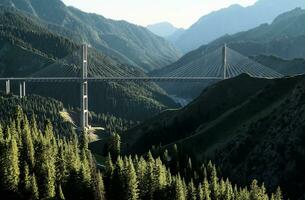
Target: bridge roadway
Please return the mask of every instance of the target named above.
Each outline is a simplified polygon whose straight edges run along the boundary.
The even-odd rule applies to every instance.
[[[117,81],[143,81],[162,82],[189,81],[193,81],[214,80],[222,80],[225,78],[223,77],[89,77],[84,79],[79,77],[9,77],[7,78],[0,78],[0,81],[10,81],[31,82],[81,82],[85,80],[85,81],[94,82]],[[274,77],[252,77],[255,78],[274,79]],[[226,77],[229,78],[231,77]]]
[[[193,81],[214,80],[221,80],[225,78],[221,77],[89,77],[84,79],[79,77],[10,77],[12,78],[7,77],[9,78],[0,78],[0,81],[11,81],[32,82],[80,82],[86,80],[90,82],[94,82],[115,81],[151,81],[155,82],[170,81]]]

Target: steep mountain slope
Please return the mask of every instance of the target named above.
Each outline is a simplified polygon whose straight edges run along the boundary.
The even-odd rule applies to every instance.
[[[166,112],[129,131],[121,136],[126,152],[145,152],[153,146],[163,149],[172,149],[174,143],[186,154],[198,160],[212,160],[218,163],[220,167],[224,167],[224,174],[231,178],[238,183],[245,184],[251,179],[255,178],[265,183],[268,188],[275,189],[276,185],[281,185],[284,192],[292,199],[299,199],[304,193],[305,184],[302,170],[305,166],[304,129],[304,108],[303,104],[305,92],[305,77],[301,76],[274,80],[256,79],[243,75],[236,78],[218,83],[205,90],[202,95],[185,108]]]
[[[305,60],[303,59],[298,59],[288,60],[282,59],[278,57],[273,56],[259,55],[260,56],[256,56],[252,59],[254,59],[258,62],[273,69],[274,70],[280,73],[288,76],[291,75],[304,74],[305,72]]]
[[[173,34],[180,29],[178,28],[177,28],[168,22],[159,22],[161,23],[152,24],[147,26],[147,29],[154,33],[154,34],[158,35],[162,37],[167,37]]]
[[[193,135],[201,124],[208,124],[220,117],[226,112],[235,107],[240,105],[267,85],[272,80],[258,79],[253,79],[246,75],[242,75],[242,76],[224,81],[222,81],[204,90],[198,98],[185,107],[179,110],[168,111],[144,123],[138,127],[129,131],[130,135],[133,137],[137,136],[138,139],[128,140],[128,145],[131,149],[135,148],[136,150],[145,152],[153,145],[158,145],[160,144],[165,145]]]
[[[54,34],[42,27],[36,22],[12,9],[1,8],[0,13],[1,22],[3,22],[0,31],[1,36],[0,43],[0,52],[1,62],[0,67],[1,77],[32,76],[50,76],[54,75],[65,76],[66,69],[70,66],[79,72],[79,63],[81,63],[80,52],[80,46],[67,39]],[[98,113],[107,113],[114,114],[121,117],[134,120],[141,120],[158,112],[168,107],[175,106],[175,103],[158,87],[154,84],[140,83],[114,83],[107,82],[103,83],[97,83],[90,85],[90,109]],[[138,75],[145,76],[145,74],[133,67],[122,64],[94,50],[90,50],[90,68],[89,72],[91,76],[123,76]],[[45,84],[29,83],[27,91],[33,93],[54,97],[63,101],[66,105],[70,105],[75,107],[79,106],[79,88],[78,84],[72,83],[53,83]],[[18,91],[16,87],[13,86],[13,91]],[[69,76],[75,76],[79,74],[73,73]],[[69,90],[69,95],[62,95],[68,92]],[[76,56],[71,59],[71,55]],[[74,55],[77,50],[79,53]]]
[[[272,21],[276,16],[284,12],[288,11],[297,7],[305,7],[305,2],[302,0],[289,0],[291,1],[283,0],[260,0],[252,6],[247,7],[243,7],[238,5],[234,5],[229,7],[209,14],[204,16],[188,29],[184,33],[175,43],[177,47],[181,49],[185,53],[195,49],[204,44],[207,44],[217,38],[226,34],[233,34],[242,31],[244,31],[257,26],[263,23],[268,23]]]
[[[92,46],[109,56],[119,58],[122,62],[136,66],[147,71],[154,69],[160,68],[178,59],[180,54],[173,46],[163,39],[153,34],[146,29],[123,21],[114,21],[95,14],[89,14],[72,7],[68,7],[59,0],[1,0],[0,4],[16,8],[31,14],[49,23],[55,24],[65,28],[73,32],[78,36],[74,38],[78,38],[77,42],[87,42]]]

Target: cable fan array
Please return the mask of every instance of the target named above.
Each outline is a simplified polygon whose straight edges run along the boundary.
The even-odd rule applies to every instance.
[[[168,79],[174,78],[179,79],[179,78],[184,79],[191,78],[214,79],[232,78],[244,73],[249,75],[249,76],[261,78],[278,78],[283,77],[283,75],[241,54],[234,50],[227,47],[221,47],[212,52],[204,54],[199,58],[192,61],[187,64],[157,76],[158,77]],[[145,74],[131,67],[123,65],[116,61],[96,52],[95,50],[89,48],[88,76],[96,78],[109,78],[114,77],[118,78],[146,77]],[[44,68],[38,72],[32,75],[32,77],[80,77],[81,73],[82,53],[80,49],[64,58],[56,61],[52,64]]]
[[[261,78],[278,78],[283,77],[283,75],[261,64],[256,62],[245,56],[227,47],[222,47],[221,47],[210,53],[204,54],[198,59],[193,60],[193,61],[174,70],[168,72],[158,76],[167,77],[191,77],[224,78],[232,78],[244,73],[249,75],[249,76]],[[224,53],[224,48],[226,49]],[[226,62],[223,61],[226,60]]]

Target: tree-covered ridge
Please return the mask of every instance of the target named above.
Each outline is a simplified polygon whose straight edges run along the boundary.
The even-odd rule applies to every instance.
[[[15,42],[21,46],[26,45],[27,48],[32,49],[37,52],[41,53],[52,58],[61,58],[76,50],[77,46],[74,42],[73,44],[69,39],[63,37],[59,37],[53,33],[48,30],[47,27],[38,20],[34,20],[30,18],[26,15],[16,12],[16,10],[0,6],[0,17],[1,25],[0,32],[2,37],[1,38],[2,41],[11,40],[9,41]],[[59,48],[63,46],[67,48]]]
[[[111,156],[107,157],[104,177],[105,183],[105,195],[107,199],[114,200],[136,200],[136,199],[151,200],[222,200],[282,200],[283,196],[281,190],[278,188],[275,194],[268,195],[267,191],[263,184],[260,186],[256,180],[253,181],[249,188],[245,187],[239,187],[233,184],[227,179],[221,178],[218,173],[216,166],[209,162],[207,166],[202,166],[201,170],[197,172],[193,171],[191,162],[189,162],[188,168],[183,169],[190,173],[194,173],[196,178],[189,181],[179,174],[175,175],[164,165],[160,158],[154,158],[150,152],[149,152],[146,158],[136,156],[132,157],[128,156],[120,157],[113,163]]]
[[[55,100],[51,98],[47,98],[35,95],[30,95],[25,98],[20,98],[16,96],[6,95],[1,95],[0,98],[0,122],[6,122],[12,119],[14,120],[15,115],[14,114],[17,107],[21,107],[28,119],[35,120],[39,129],[44,128],[45,124],[48,120],[52,123],[54,131],[61,135],[70,135],[73,133],[74,129],[73,125],[69,122],[64,121],[60,114],[64,109],[63,103]]]
[[[8,121],[1,121],[0,132],[0,183],[1,187],[0,192],[2,197],[6,199],[99,199],[103,199],[103,182],[101,174],[96,170],[94,162],[88,150],[84,148],[79,148],[78,139],[74,136],[68,137],[61,139],[54,133],[51,123],[47,122],[43,130],[38,129],[35,118],[30,121],[19,106],[15,112],[13,117]]]

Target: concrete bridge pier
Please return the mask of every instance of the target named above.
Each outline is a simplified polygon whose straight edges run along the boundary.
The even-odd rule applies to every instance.
[[[20,98],[24,98],[26,95],[26,86],[25,81],[21,82],[20,81],[19,87],[19,91],[20,89],[19,94]]]
[[[6,93],[7,95],[10,94],[10,80],[7,80],[6,83]]]

